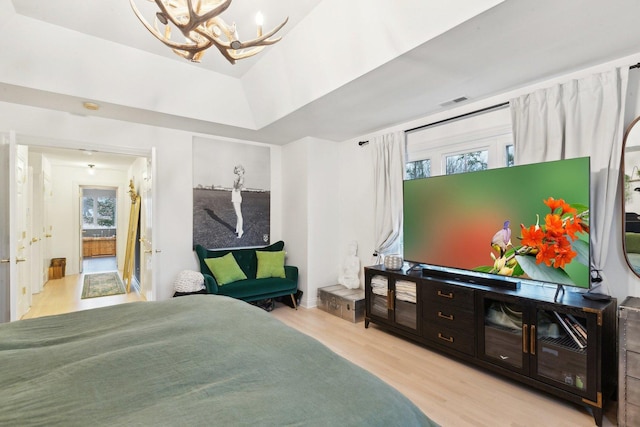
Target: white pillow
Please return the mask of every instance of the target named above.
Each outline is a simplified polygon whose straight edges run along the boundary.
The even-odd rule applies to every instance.
[[[199,272],[194,271],[190,270],[182,270],[178,275],[174,282],[174,291],[177,292],[187,293],[190,292],[197,292],[205,289],[204,280],[204,276]]]

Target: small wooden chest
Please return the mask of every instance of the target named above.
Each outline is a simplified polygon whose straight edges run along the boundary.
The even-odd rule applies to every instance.
[[[334,285],[326,287],[319,288],[317,293],[318,299],[318,308],[329,313],[354,323],[362,321],[364,317],[365,298],[364,289],[349,289],[342,285]]]

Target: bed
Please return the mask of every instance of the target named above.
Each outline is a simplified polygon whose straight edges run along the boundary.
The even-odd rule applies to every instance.
[[[403,395],[376,377],[338,355],[319,342],[285,325],[263,310],[241,301],[215,295],[193,295],[155,302],[137,302],[0,325],[0,425],[93,426],[107,425],[222,426],[289,425],[332,426],[429,426],[436,425]]]

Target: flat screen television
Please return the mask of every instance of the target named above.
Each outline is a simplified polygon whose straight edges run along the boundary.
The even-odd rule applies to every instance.
[[[404,232],[404,259],[411,263],[441,271],[459,273],[471,278],[479,277],[517,283],[523,280],[590,288],[589,212],[590,194],[590,163],[588,157],[578,158],[404,181]]]

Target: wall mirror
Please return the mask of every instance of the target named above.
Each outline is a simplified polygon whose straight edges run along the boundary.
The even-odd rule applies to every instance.
[[[640,117],[638,117],[630,123],[625,132],[623,143],[623,148],[622,169],[624,173],[623,206],[624,222],[623,239],[627,262],[636,275],[640,276]]]

